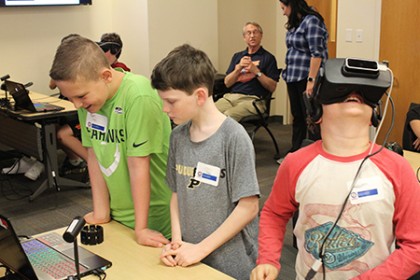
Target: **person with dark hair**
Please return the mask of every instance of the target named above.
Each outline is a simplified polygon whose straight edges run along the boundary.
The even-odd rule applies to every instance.
[[[83,216],[88,224],[108,223],[112,219],[134,229],[134,235],[137,243],[148,246],[161,247],[169,242],[171,235],[170,229],[171,225],[169,204],[171,193],[165,181],[165,174],[171,128],[168,116],[162,112],[162,102],[146,77],[127,72],[118,71],[112,68],[98,44],[86,38],[79,36],[62,41],[56,52],[50,72],[50,76],[63,96],[69,99],[78,110],[83,146],[87,148],[87,163],[92,191],[93,211]]]
[[[320,68],[328,57],[328,51],[327,47],[328,33],[322,16],[311,7],[309,7],[305,0],[280,0],[280,5],[284,15],[289,19],[285,26],[287,30],[286,37],[286,41],[287,51],[285,60],[286,66],[281,75],[286,82],[293,120],[292,131],[292,146],[289,152],[294,152],[300,148],[304,139],[307,138],[308,130],[306,120],[306,112],[303,99],[303,91],[311,95],[314,88],[314,84]],[[309,139],[314,140],[319,139],[319,133],[313,133],[309,132]],[[278,162],[280,163],[285,158],[281,158]]]
[[[106,33],[101,36],[101,40],[98,44],[104,52],[112,68],[120,68],[126,71],[130,72],[131,70],[128,66],[118,60],[121,54],[123,46],[123,43],[120,36],[116,33]]]
[[[420,152],[420,104],[412,103],[409,110],[406,115],[406,122],[404,130],[403,139],[403,147],[404,149],[416,152]]]
[[[215,104],[217,108],[226,115],[238,121],[247,116],[252,115],[256,115],[257,111],[252,102],[259,98],[264,97],[275,91],[280,75],[275,57],[269,52],[262,47],[261,43],[263,35],[263,31],[260,25],[255,22],[248,22],[243,26],[242,35],[247,47],[245,50],[235,53],[226,72],[226,76],[224,80],[226,87],[230,89],[229,93],[225,93],[222,98],[218,99]],[[261,101],[258,105],[261,111],[265,111],[265,105]]]
[[[271,193],[265,203],[260,216],[257,265],[251,275],[251,280],[276,279],[281,269],[280,260],[288,221],[298,209],[298,217],[293,232],[297,240],[296,279],[408,279],[420,270],[420,225],[419,221],[420,209],[420,187],[413,170],[407,160],[393,151],[370,141],[370,129],[377,104],[391,83],[393,77],[382,72],[380,78],[381,88],[374,85],[352,87],[352,79],[363,81],[360,77],[342,75],[334,88],[327,87],[314,93],[314,105],[321,106],[317,120],[320,126],[322,139],[288,155],[278,169]],[[327,60],[325,69],[330,72],[324,75],[338,77],[342,73],[343,65],[339,59]],[[374,100],[367,98],[374,90],[381,93]]]
[[[247,279],[255,263],[257,250],[258,202],[260,193],[256,173],[253,145],[243,126],[232,119],[228,118],[217,109],[212,98],[214,81],[216,72],[208,56],[202,51],[196,49],[189,45],[183,45],[174,49],[160,62],[155,67],[152,73],[152,86],[157,89],[163,101],[163,109],[177,125],[171,135],[167,169],[167,182],[172,191],[171,206],[172,234],[172,242],[165,246],[160,258],[167,266],[190,266],[200,261],[239,280]]]

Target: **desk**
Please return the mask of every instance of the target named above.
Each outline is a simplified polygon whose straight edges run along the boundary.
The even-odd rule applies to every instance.
[[[169,279],[173,280],[198,279],[213,279],[211,280],[234,279],[229,276],[202,263],[185,268],[181,267],[169,267],[160,262],[159,257],[162,249],[149,247],[138,245],[134,239],[134,231],[131,229],[115,221],[103,225],[104,229],[104,242],[98,245],[91,246],[79,245],[111,261],[113,266],[106,270],[107,278],[111,280],[120,279]],[[67,228],[63,228],[55,231],[62,235]],[[99,279],[95,276],[91,275],[82,279]]]
[[[403,151],[404,157],[410,164],[416,174],[417,174],[417,171],[420,166],[420,153],[413,152],[411,151],[405,150]]]
[[[60,118],[75,115],[77,112],[72,103],[53,96],[48,96],[30,91],[30,97],[35,102],[46,102],[61,106],[65,108],[64,110],[55,112],[33,113],[26,111],[21,111],[15,112],[1,107],[0,124],[2,131],[0,138],[1,142],[30,156],[34,156],[44,163],[46,173],[47,177],[29,198],[31,201],[48,189],[56,187],[58,191],[62,187],[68,186],[75,187],[89,187],[89,184],[84,183],[59,176],[59,171],[57,160],[56,126]]]

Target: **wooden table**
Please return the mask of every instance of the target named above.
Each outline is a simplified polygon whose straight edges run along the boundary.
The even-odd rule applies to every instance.
[[[412,152],[413,151],[404,150],[403,153],[404,153],[404,157],[410,164],[416,174],[417,174],[417,171],[420,167],[420,153]]]
[[[107,278],[111,280],[128,279],[169,279],[173,280],[202,279],[220,280],[233,278],[221,272],[201,263],[188,267],[169,267],[164,265],[159,258],[162,249],[138,245],[135,240],[133,230],[117,222],[113,221],[108,224],[103,225],[104,231],[104,242],[98,245],[91,246],[79,245],[111,261],[113,266],[106,270]],[[67,228],[63,228],[55,231],[61,235]],[[98,279],[96,276],[92,275],[82,279]]]
[[[90,187],[88,184],[60,176],[57,158],[56,127],[64,117],[77,116],[77,111],[72,103],[54,96],[50,96],[30,91],[29,96],[33,102],[45,102],[60,106],[65,110],[50,112],[34,113],[24,110],[14,111],[7,108],[1,108],[0,121],[0,126],[2,129],[0,136],[0,142],[17,150],[26,155],[35,157],[44,163],[46,175],[47,174],[46,178],[28,199],[33,200],[38,196],[48,189],[55,188],[59,190],[63,187],[80,187],[85,188]]]

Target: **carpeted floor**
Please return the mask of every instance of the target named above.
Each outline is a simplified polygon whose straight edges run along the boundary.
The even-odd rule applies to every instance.
[[[29,195],[33,193],[45,178],[45,173],[34,182],[22,175],[0,175],[0,213],[10,219],[18,233],[24,235],[31,235],[65,226],[67,226],[75,216],[82,215],[91,210],[91,194],[90,189],[63,188],[59,192],[55,189],[49,189],[32,201],[29,201]],[[0,168],[10,166],[21,155],[14,153],[1,153]],[[78,180],[80,176],[72,175],[74,179]]]

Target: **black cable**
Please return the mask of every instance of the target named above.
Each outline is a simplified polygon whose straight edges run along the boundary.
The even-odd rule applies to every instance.
[[[23,239],[27,240],[25,239],[31,239],[31,237],[26,235],[19,235],[17,236],[19,240]]]
[[[105,280],[107,276],[106,272],[104,270],[100,269],[95,269],[93,272],[93,274],[97,276],[100,280]],[[102,277],[103,275],[103,279]]]
[[[328,231],[323,240],[320,247],[319,254],[319,259],[316,260],[314,264],[306,275],[305,279],[311,279],[315,276],[320,265],[322,265],[323,271],[323,279],[326,279],[324,258],[325,256],[324,248],[329,237],[341,218],[345,208],[348,202],[349,197],[353,190],[358,177],[360,173],[362,167],[366,160],[382,151],[384,147],[387,142],[395,122],[395,110],[394,103],[390,95],[386,91],[385,93],[390,100],[391,106],[391,113],[392,111],[391,119],[391,123],[388,129],[383,142],[379,150],[375,152],[364,157],[359,166],[353,180],[351,185],[350,190],[345,198],[344,202],[343,202],[339,213],[335,221]],[[374,145],[374,143],[371,144]]]
[[[12,166],[9,167],[9,171],[7,172],[5,172],[1,171],[1,174],[6,175],[14,174],[15,173],[11,173],[13,169],[17,166],[17,170],[19,170],[20,166],[20,158],[16,159],[12,165]]]
[[[350,190],[345,199],[338,214],[337,218],[332,226],[327,233],[321,245],[319,255],[320,259],[322,255],[323,258],[323,250],[327,239],[330,235],[332,231],[336,226],[342,215],[346,206],[351,193],[353,192],[354,186],[364,163],[366,162],[366,160],[382,151],[385,145],[388,141],[389,135],[391,133],[393,126],[394,128],[395,117],[395,113],[394,102],[390,96],[386,93],[390,101],[391,105],[392,115],[391,119],[391,123],[385,136],[384,142],[382,143],[381,148],[372,154],[367,155],[361,162],[351,185]]]

